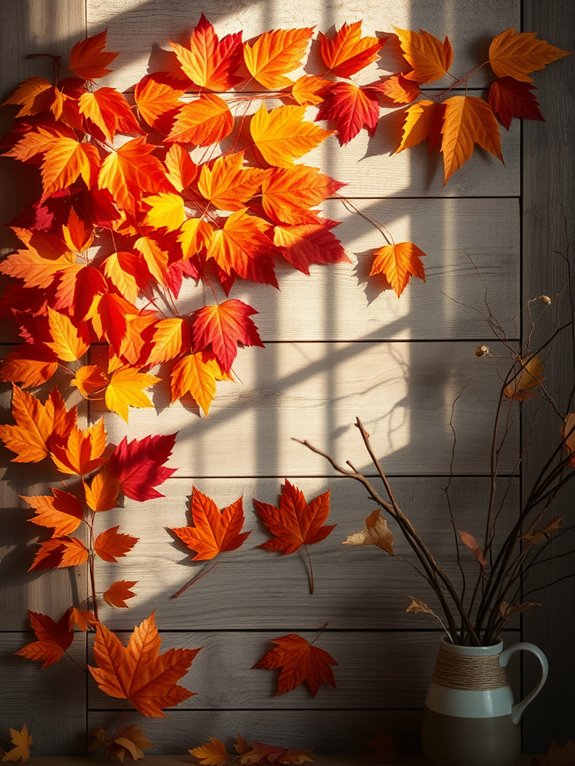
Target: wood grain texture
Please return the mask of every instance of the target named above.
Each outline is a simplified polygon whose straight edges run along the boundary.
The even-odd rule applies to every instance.
[[[574,88],[575,76],[575,59],[571,56],[546,69],[538,78],[542,110],[546,120],[544,131],[537,124],[527,122],[524,127],[523,288],[524,305],[527,300],[542,293],[554,296],[559,304],[559,293],[563,290],[563,303],[541,326],[535,337],[538,342],[558,324],[570,319],[567,292],[568,274],[563,258],[569,256],[573,291],[575,227],[574,217],[575,187],[572,170],[575,163],[572,128],[575,112]],[[575,738],[575,657],[572,650],[575,608],[575,590],[572,577],[533,595],[543,601],[544,608],[524,618],[524,637],[540,646],[549,655],[550,671],[548,683],[540,695],[525,712],[525,747],[547,750],[550,740],[564,741]],[[525,28],[537,30],[539,36],[564,49],[573,50],[575,42],[575,22],[572,3],[567,0],[552,0],[546,3],[529,0],[525,3]],[[524,409],[523,433],[533,435],[524,468],[524,491],[528,490],[548,454],[558,443],[560,422],[553,412],[532,404]],[[561,411],[573,411],[575,361],[572,335],[565,333],[559,337],[546,361],[546,385]],[[537,567],[527,582],[527,588],[539,587],[574,573],[573,556],[564,556],[549,564]],[[551,514],[563,516],[566,525],[573,524],[574,486],[573,481],[553,504]],[[554,546],[549,553],[573,551],[573,535],[567,535]],[[534,683],[538,671],[530,664],[526,669],[526,688]]]
[[[165,498],[141,504],[126,500],[125,508],[97,515],[97,532],[118,524],[121,531],[141,538],[119,566],[98,561],[96,571],[97,589],[103,590],[119,577],[138,582],[129,609],[114,609],[102,604],[101,618],[111,627],[128,630],[155,609],[158,623],[162,629],[199,630],[235,629],[255,627],[278,630],[314,629],[326,622],[331,629],[433,629],[439,626],[432,618],[404,613],[412,594],[436,607],[436,602],[425,582],[405,563],[391,559],[375,546],[354,547],[340,544],[350,534],[363,528],[364,520],[374,507],[362,486],[345,479],[293,479],[309,500],[330,488],[330,522],[338,526],[327,539],[308,548],[314,566],[315,592],[310,596],[303,552],[281,557],[256,547],[269,538],[252,509],[252,498],[276,505],[281,483],[278,479],[171,479],[162,487]],[[203,568],[203,562],[191,562],[192,553],[167,530],[191,524],[187,507],[193,484],[223,508],[242,496],[246,519],[245,528],[252,533],[240,550],[224,553],[214,569],[176,600],[169,597]],[[461,583],[444,490],[447,480],[434,478],[392,478],[392,483],[398,502],[424,536],[436,556],[460,589]],[[489,489],[488,479],[456,478],[449,489],[456,527],[480,536]],[[504,506],[501,529],[512,523],[518,505],[517,481],[513,481],[507,494],[504,482],[499,488]],[[464,548],[463,553],[468,592],[478,573],[474,558]],[[390,520],[395,537],[394,546],[399,557],[414,560],[404,540]]]
[[[238,383],[222,382],[208,417],[199,418],[178,402],[168,408],[169,393],[157,387],[153,397],[158,415],[148,410],[133,410],[129,417],[129,434],[140,438],[146,434],[179,432],[171,464],[178,467],[178,476],[266,476],[325,475],[334,473],[325,460],[307,450],[291,438],[305,439],[332,455],[342,464],[348,458],[360,469],[368,463],[360,436],[352,424],[358,416],[371,434],[373,445],[388,473],[419,474],[449,473],[453,435],[449,425],[453,401],[465,389],[455,408],[453,423],[458,440],[454,466],[455,473],[488,473],[492,416],[497,402],[500,370],[496,359],[474,357],[475,344],[454,342],[413,344],[405,343],[297,343],[293,342],[240,352],[234,370]],[[109,439],[117,443],[128,430],[117,417],[106,416]],[[504,473],[514,468],[513,448],[515,440],[513,431],[499,465]],[[95,401],[91,416],[100,415]]]
[[[0,678],[2,682],[2,703],[0,707],[0,730],[4,738],[9,728],[21,728],[26,721],[34,739],[34,753],[40,755],[58,754],[65,755],[84,752],[85,746],[86,716],[85,708],[86,692],[86,674],[73,663],[85,664],[86,644],[85,634],[78,634],[68,651],[69,657],[65,657],[57,664],[41,671],[39,664],[14,655],[15,651],[35,638],[31,632],[2,632],[0,636]]]
[[[413,240],[426,252],[426,283],[414,279],[400,299],[391,291],[382,290],[380,281],[367,279],[373,258],[372,250],[383,245],[381,233],[357,214],[346,211],[342,203],[332,200],[324,206],[326,217],[342,221],[335,231],[352,262],[328,267],[312,267],[310,277],[281,267],[278,271],[279,292],[265,285],[235,284],[232,295],[249,303],[260,312],[254,319],[265,342],[273,340],[399,340],[485,338],[488,343],[493,336],[487,322],[485,299],[509,338],[517,335],[519,313],[518,278],[519,260],[519,207],[517,199],[391,200],[356,200],[360,213],[380,221],[392,230],[396,241]],[[213,294],[188,280],[180,299],[184,312],[213,301]],[[485,220],[492,222],[486,230]]]

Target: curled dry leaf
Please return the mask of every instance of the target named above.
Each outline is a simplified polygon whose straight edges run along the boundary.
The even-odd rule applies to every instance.
[[[224,743],[220,740],[213,737],[209,737],[209,742],[203,744],[188,750],[189,754],[196,759],[201,766],[222,766],[232,759],[232,755],[228,752]]]
[[[408,613],[421,614],[428,614],[432,616],[436,617],[435,612],[423,601],[414,597],[410,597],[411,600],[405,611]]]
[[[503,620],[507,620],[514,616],[522,613],[536,607],[541,606],[540,602],[530,602],[511,604],[504,600],[501,602],[499,610],[501,616]]]
[[[520,400],[525,400],[533,396],[535,391],[542,381],[543,377],[544,366],[542,360],[535,354],[524,359],[518,358],[514,371],[514,375],[503,391],[504,396],[509,399]]]
[[[2,758],[2,762],[27,762],[30,757],[30,750],[33,740],[29,732],[26,722],[20,730],[11,728],[10,733],[11,742],[15,746],[5,753]]]
[[[386,520],[377,508],[366,519],[366,529],[352,534],[342,541],[343,544],[354,545],[376,545],[391,555],[394,555],[393,540],[393,534],[389,528]]]
[[[286,766],[296,766],[313,762],[313,752],[308,749],[299,749],[283,747],[261,742],[249,742],[238,732],[234,746],[237,755],[228,752],[224,743],[216,738],[210,736],[209,741],[189,750],[190,755],[202,766],[225,766],[238,763],[242,766],[272,766],[279,764]]]
[[[152,747],[153,743],[149,740],[140,727],[132,724],[118,728],[115,732],[111,733],[107,729],[99,728],[89,733],[88,742],[88,751],[106,750],[110,758],[117,758],[121,763],[125,762],[126,757],[134,761],[144,759],[145,755],[144,751]]]
[[[548,541],[554,532],[560,529],[562,522],[562,517],[559,516],[554,518],[547,524],[545,526],[528,531],[523,535],[522,539],[532,545],[538,545]]]
[[[483,570],[487,564],[483,551],[476,538],[470,532],[459,530],[459,536],[461,541],[473,554],[475,558]]]

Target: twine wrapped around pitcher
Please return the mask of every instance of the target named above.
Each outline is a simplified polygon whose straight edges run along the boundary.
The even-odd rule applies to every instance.
[[[433,682],[441,686],[456,689],[478,690],[482,691],[504,687],[509,685],[506,671],[499,663],[499,655],[477,656],[465,656],[454,654],[441,645],[433,674]]]

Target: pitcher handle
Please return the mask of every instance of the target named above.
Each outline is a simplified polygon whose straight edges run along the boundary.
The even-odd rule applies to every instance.
[[[512,655],[518,651],[527,651],[533,654],[539,661],[541,668],[541,675],[539,680],[530,693],[519,702],[512,706],[512,717],[513,723],[517,724],[520,720],[524,710],[539,693],[546,681],[548,674],[548,662],[546,657],[540,648],[531,643],[525,642],[520,642],[513,645],[502,652],[500,656],[499,663],[501,667],[506,667]]]

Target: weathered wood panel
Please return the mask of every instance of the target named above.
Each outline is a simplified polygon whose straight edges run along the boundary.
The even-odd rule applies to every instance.
[[[270,642],[279,635],[273,632],[197,632],[173,633],[166,631],[162,633],[162,650],[169,648],[202,648],[181,683],[197,693],[179,705],[177,709],[260,709],[268,711],[299,708],[346,709],[417,709],[422,707],[437,654],[441,633],[419,632],[333,632],[327,628],[317,639],[316,645],[328,651],[339,664],[333,667],[337,689],[322,685],[314,699],[303,685],[284,695],[275,696],[278,672],[253,668],[260,657],[273,646]],[[126,707],[126,703],[106,696],[89,680],[89,709],[116,709]],[[510,669],[510,680],[514,687],[518,688],[518,661]],[[316,638],[318,631],[300,632],[310,642]],[[516,639],[516,633],[506,634],[506,644],[511,645]]]
[[[68,652],[69,657],[64,657],[57,665],[41,670],[39,664],[14,655],[15,651],[35,638],[31,632],[1,632],[0,637],[0,678],[2,682],[2,703],[0,707],[0,728],[4,737],[9,728],[19,728],[26,722],[34,740],[34,754],[57,754],[66,755],[84,751],[86,723],[86,673],[74,664],[85,665],[86,639],[84,634],[78,634]]]
[[[330,453],[340,462],[350,459],[358,468],[368,463],[361,439],[353,424],[358,415],[371,433],[373,444],[388,473],[423,474],[449,473],[453,436],[449,424],[453,400],[465,388],[452,420],[459,439],[454,464],[455,472],[479,474],[488,472],[492,414],[497,402],[499,379],[496,359],[475,358],[473,343],[340,343],[271,343],[264,349],[241,351],[234,369],[238,383],[222,382],[208,417],[197,418],[180,402],[168,407],[169,392],[156,389],[154,399],[158,415],[142,409],[130,412],[129,433],[141,437],[150,432],[164,433],[179,432],[172,463],[179,468],[179,476],[242,476],[325,475],[333,472],[324,460],[310,452],[292,438],[305,439]],[[117,444],[129,428],[116,417],[106,417],[109,438]],[[502,455],[501,468],[504,472],[514,468],[513,450]],[[99,416],[96,402],[91,415]],[[512,432],[508,446],[512,447],[515,440]]]
[[[573,265],[575,234],[574,204],[575,188],[572,170],[575,165],[572,127],[575,116],[575,58],[569,57],[542,72],[537,81],[545,124],[526,122],[524,127],[523,286],[523,301],[544,293],[564,302],[552,320],[543,323],[535,337],[539,340],[557,325],[572,318],[568,304],[568,272],[563,258],[570,256],[571,296],[575,288]],[[575,738],[575,659],[570,638],[574,634],[575,590],[572,577],[531,595],[544,603],[544,607],[524,618],[524,638],[541,646],[550,658],[550,674],[546,687],[525,713],[524,746],[546,751],[552,738],[560,742]],[[572,3],[567,0],[552,0],[546,3],[529,0],[525,3],[525,29],[537,29],[539,36],[564,49],[574,50],[575,22]],[[524,490],[528,490],[539,470],[558,441],[560,421],[551,410],[542,410],[534,403],[524,409],[523,432],[531,440],[524,469]],[[575,362],[572,333],[568,332],[559,337],[546,361],[546,386],[561,411],[573,411]],[[527,582],[526,589],[542,586],[574,573],[573,556],[564,556],[549,564],[537,567]],[[574,486],[573,481],[552,508],[552,515],[563,516],[566,526],[573,524]],[[549,550],[549,555],[573,550],[573,536],[568,534]],[[526,689],[535,683],[537,669],[530,663],[526,668]]]
[[[276,505],[281,483],[278,479],[171,479],[162,487],[164,498],[141,504],[126,500],[126,508],[97,516],[97,532],[118,524],[121,531],[140,538],[138,543],[119,565],[97,561],[96,576],[98,590],[104,590],[118,577],[138,581],[128,610],[102,606],[101,617],[114,629],[129,629],[155,609],[160,627],[184,630],[209,630],[259,627],[263,629],[313,629],[327,621],[331,629],[432,629],[439,626],[433,619],[404,613],[411,594],[423,599],[435,608],[436,602],[425,582],[406,564],[391,559],[376,547],[343,546],[340,541],[363,527],[364,520],[373,507],[363,487],[346,479],[293,479],[309,500],[330,488],[330,522],[338,526],[326,540],[309,548],[314,567],[315,593],[309,594],[304,555],[278,556],[258,548],[268,537],[252,509],[252,497]],[[191,561],[192,553],[166,530],[191,524],[188,508],[192,485],[214,499],[220,508],[243,496],[246,520],[245,529],[252,532],[240,550],[225,553],[212,571],[176,600],[169,597],[207,565]],[[410,517],[459,588],[461,582],[444,490],[447,479],[395,477],[392,481],[398,502]],[[480,536],[489,489],[488,479],[455,478],[449,491],[456,527]],[[514,520],[518,501],[517,482],[512,480],[508,493],[504,481],[499,488],[504,505],[500,531]],[[462,552],[469,595],[477,573],[477,564],[465,548]],[[394,546],[398,556],[413,560],[406,543],[390,521],[395,537]]]

